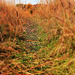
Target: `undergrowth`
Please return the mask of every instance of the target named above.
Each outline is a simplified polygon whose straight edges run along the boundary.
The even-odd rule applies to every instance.
[[[35,13],[29,13],[31,12],[27,10],[31,10],[32,7],[32,5],[26,10],[23,9],[16,6],[6,4],[5,2],[1,2],[0,5],[0,74],[3,75],[75,75],[75,7],[74,0],[58,0],[52,1],[50,0],[50,2],[46,0],[45,1],[43,4],[38,4],[36,7],[36,11],[34,10],[32,10]]]

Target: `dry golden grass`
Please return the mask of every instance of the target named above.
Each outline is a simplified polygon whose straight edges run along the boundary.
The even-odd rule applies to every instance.
[[[66,75],[66,74],[70,75],[74,75],[75,73],[75,35],[75,5],[74,0],[59,0],[51,1],[49,4],[49,1],[45,0],[46,4],[38,4],[38,5],[34,13],[32,14],[30,14],[30,9],[29,9],[26,11],[25,12],[22,8],[18,8],[12,4],[12,5],[8,3],[8,4],[4,3],[6,2],[0,3],[0,74],[4,75],[9,74],[15,74],[34,75],[38,74],[39,75]],[[32,9],[33,9],[31,5],[27,5]],[[36,38],[34,37],[39,36]],[[29,8],[28,6],[27,8]]]
[[[0,73],[4,74],[2,75],[9,73],[9,71],[7,70],[10,65],[9,62],[12,62],[10,63],[14,62],[11,58],[11,61],[7,59],[10,59],[10,56],[14,54],[13,52],[17,52],[19,55],[19,52],[15,50],[16,44],[17,35],[19,37],[21,37],[23,36],[23,32],[25,32],[26,28],[25,24],[27,24],[25,23],[30,20],[27,19],[29,19],[31,15],[29,14],[31,13],[26,12],[21,9],[19,9],[15,6],[8,3],[7,5],[5,2],[3,2],[1,3],[0,1]],[[4,64],[6,60],[7,61],[9,61],[7,63],[9,64]],[[6,65],[2,67],[2,64],[3,64]],[[2,59],[1,58],[4,57],[4,60]],[[18,45],[17,46],[18,48]],[[8,73],[5,73],[6,72]]]

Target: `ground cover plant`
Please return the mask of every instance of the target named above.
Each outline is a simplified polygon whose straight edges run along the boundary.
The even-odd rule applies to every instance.
[[[40,4],[34,5],[28,4],[29,5],[17,4],[21,6],[20,7],[16,5],[15,6],[12,4],[6,4],[4,1],[0,2],[0,74],[3,75],[75,75],[75,1],[73,0],[51,0],[46,0]],[[33,7],[36,6],[36,8]]]

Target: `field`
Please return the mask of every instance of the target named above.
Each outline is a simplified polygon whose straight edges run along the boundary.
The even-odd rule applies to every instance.
[[[44,4],[39,4],[33,5],[29,4],[25,5],[21,4],[13,5],[15,3],[9,4],[11,3],[6,4],[4,0],[4,2],[0,2],[0,75],[75,75],[75,1],[73,0],[59,0],[51,1],[44,0],[46,1],[42,3]]]

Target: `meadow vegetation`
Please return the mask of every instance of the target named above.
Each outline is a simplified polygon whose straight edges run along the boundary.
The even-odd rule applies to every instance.
[[[56,0],[52,1],[50,0],[50,2],[46,0],[45,1],[43,4],[38,4],[34,5],[28,4],[27,5],[19,4],[15,5],[7,4],[4,2],[0,2],[0,74],[3,75],[75,75],[75,1],[73,0]]]

